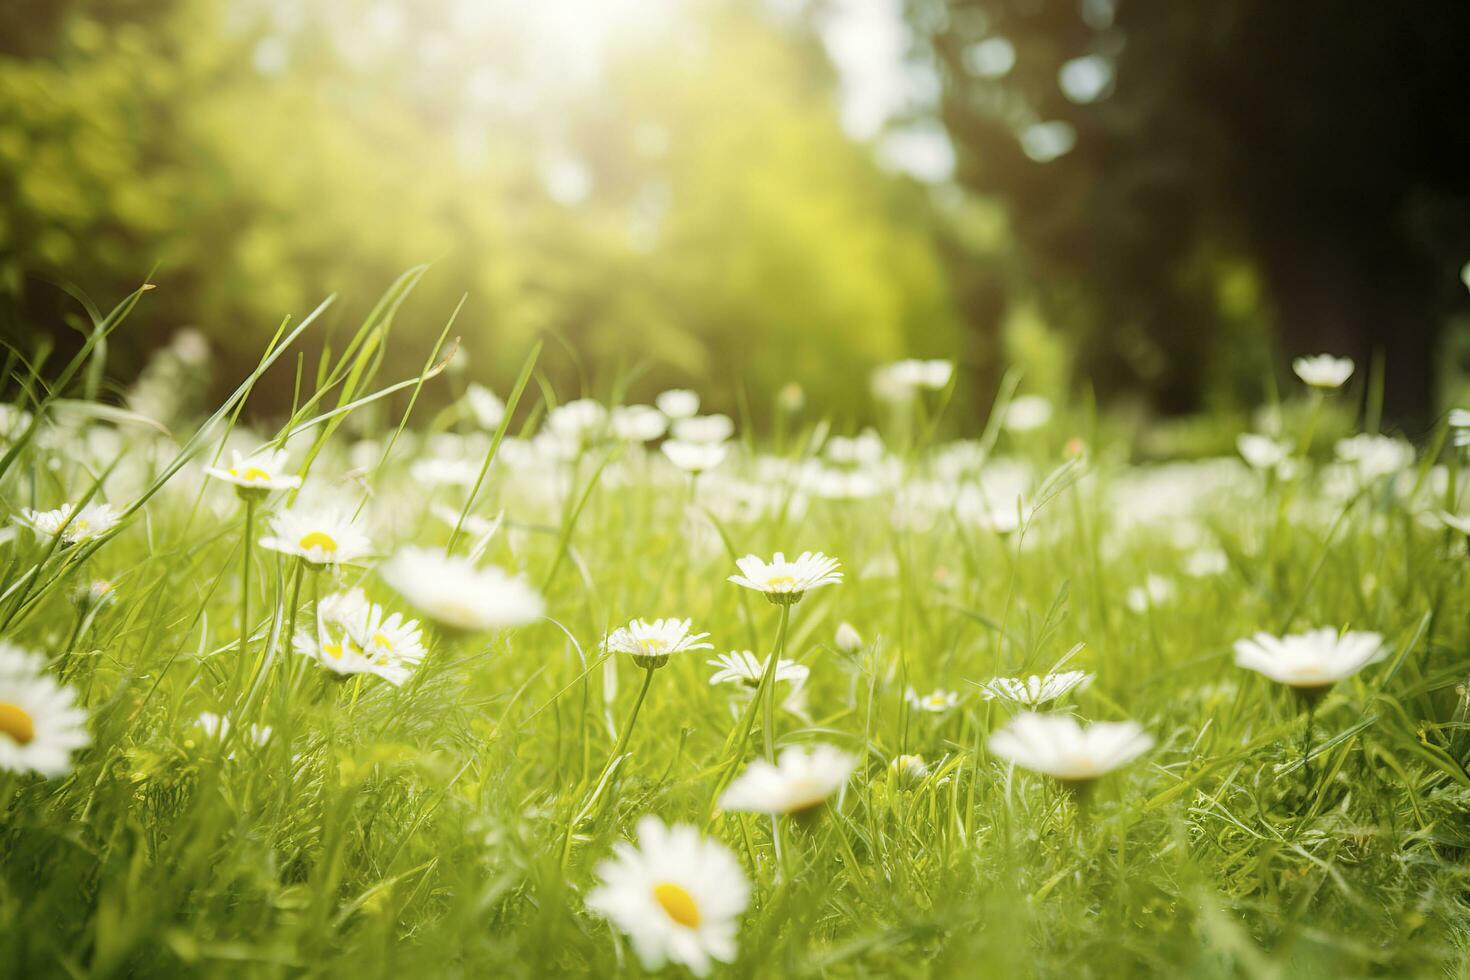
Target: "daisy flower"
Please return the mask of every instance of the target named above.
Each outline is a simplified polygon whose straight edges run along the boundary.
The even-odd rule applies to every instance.
[[[396,613],[389,614],[382,606],[368,601],[361,588],[324,596],[318,607],[318,617],[321,622],[343,631],[362,655],[375,664],[408,667],[416,666],[426,654],[419,622]]]
[[[1381,634],[1373,632],[1349,632],[1339,635],[1334,629],[1323,628],[1279,637],[1262,632],[1234,644],[1236,664],[1296,689],[1309,697],[1319,697],[1337,681],[1352,675],[1388,653]]]
[[[75,690],[60,684],[44,672],[45,662],[40,656],[0,640],[0,769],[20,773],[34,772],[48,778],[63,775],[70,770],[72,752],[89,744],[90,739],[85,727],[87,714],[75,704]]]
[[[1353,466],[1362,481],[1370,481],[1399,472],[1414,463],[1416,454],[1413,445],[1404,440],[1373,434],[1365,433],[1337,441],[1334,448],[1339,459]]]
[[[380,569],[381,577],[411,604],[441,624],[465,631],[503,629],[525,625],[540,619],[544,611],[544,602],[538,591],[518,576],[513,576],[496,566],[478,567],[467,559],[420,547],[405,547]]]
[[[602,647],[605,652],[630,654],[642,667],[653,668],[664,666],[671,654],[699,649],[713,649],[713,645],[704,641],[709,633],[690,633],[691,620],[667,618],[650,621],[636,619],[612,632],[603,642]]]
[[[610,422],[612,433],[617,439],[627,442],[646,443],[660,438],[666,433],[669,423],[665,414],[654,408],[644,405],[629,405],[612,408]]]
[[[764,669],[764,663],[750,651],[733,651],[707,661],[707,665],[718,668],[710,678],[709,684],[732,683],[754,688],[759,685]],[[775,666],[774,682],[789,681],[794,686],[801,686],[809,676],[809,668],[786,659],[780,659]]]
[[[704,416],[694,416],[675,420],[672,425],[674,439],[685,443],[704,444],[717,444],[727,441],[734,433],[734,423],[728,416],[721,414]]]
[[[308,632],[298,632],[292,643],[296,652],[315,661],[335,674],[346,676],[357,674],[373,674],[396,686],[401,685],[412,673],[407,663],[373,654],[360,643],[350,630],[321,623],[316,638]]]
[[[1136,758],[1153,746],[1154,740],[1135,722],[1097,722],[1083,728],[1071,715],[1025,713],[1016,716],[1005,728],[990,737],[988,747],[992,753],[1015,764],[1071,784],[1088,783]]]
[[[691,825],[666,826],[656,816],[644,816],[637,825],[638,844],[619,843],[612,858],[600,863],[596,871],[601,883],[587,895],[586,906],[626,934],[646,970],[660,970],[667,961],[680,964],[699,977],[708,974],[712,961],[733,962],[737,955],[736,936],[740,917],[749,902],[750,886],[735,855],[720,842],[704,837]]]
[[[844,621],[839,624],[836,630],[834,640],[836,646],[839,651],[850,654],[860,651],[864,645],[863,638],[851,624]]]
[[[911,686],[905,693],[906,700],[915,709],[930,713],[945,713],[957,705],[959,696],[956,692],[938,689],[929,694],[920,696]]]
[[[368,537],[355,527],[351,519],[334,510],[287,509],[271,517],[270,524],[273,534],[262,538],[259,543],[264,548],[300,558],[314,565],[334,565],[354,563],[368,554],[371,547]]]
[[[23,510],[17,521],[31,528],[38,534],[54,537],[59,534],[64,542],[71,544],[89,540],[107,532],[116,526],[121,516],[107,504],[88,504],[73,514],[73,507],[69,503],[50,511]]]
[[[480,428],[493,432],[503,420],[506,412],[505,403],[489,389],[477,383],[472,383],[467,386],[464,397],[471,414]]]
[[[655,400],[658,410],[670,419],[680,419],[694,416],[699,411],[700,399],[697,393],[686,389],[671,389],[658,395]]]
[[[671,439],[662,443],[660,448],[666,458],[681,470],[696,474],[718,467],[728,455],[728,446],[722,443],[702,444]]]
[[[748,555],[736,561],[742,574],[729,576],[729,581],[746,588],[765,593],[769,601],[776,604],[789,605],[798,602],[806,591],[823,585],[840,583],[842,579],[838,560],[817,552],[805,552],[793,561],[787,561],[783,553],[777,552],[769,563],[754,555]]]
[[[234,485],[242,492],[256,491],[263,494],[270,491],[299,488],[302,482],[300,477],[288,472],[288,455],[285,450],[261,448],[247,455],[232,450],[232,465],[225,467],[210,466],[203,469],[207,475]]]
[[[914,784],[921,782],[929,775],[929,767],[921,756],[913,754],[902,754],[894,758],[890,765],[893,775],[907,783]]]
[[[608,425],[608,412],[605,406],[595,400],[583,398],[562,404],[551,410],[546,419],[546,430],[567,446],[583,447],[602,436]]]
[[[987,700],[1000,700],[1024,707],[1033,708],[1058,699],[1074,690],[1085,688],[1092,680],[1092,676],[1084,671],[1073,670],[1060,673],[1025,677],[995,677],[981,686],[981,696]]]
[[[845,785],[858,763],[856,758],[829,745],[819,744],[809,753],[796,746],[786,747],[775,765],[763,760],[754,761],[730,785],[721,797],[719,805],[723,810],[777,814],[797,814],[812,810]]]
[[[1003,422],[1005,430],[1015,433],[1031,432],[1044,426],[1052,419],[1053,408],[1049,400],[1039,395],[1030,395],[1016,398],[1011,402],[1006,410]]]
[[[1237,436],[1237,449],[1242,457],[1252,468],[1263,471],[1276,469],[1289,459],[1291,447],[1290,443],[1274,439],[1269,436],[1256,433],[1242,433]]]
[[[1341,387],[1353,374],[1355,367],[1354,362],[1349,358],[1338,358],[1325,353],[1310,357],[1297,357],[1292,364],[1293,370],[1300,380],[1312,387],[1324,389],[1335,389]]]

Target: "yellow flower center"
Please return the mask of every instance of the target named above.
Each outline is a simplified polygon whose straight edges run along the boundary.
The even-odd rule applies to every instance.
[[[693,929],[700,925],[701,918],[698,906],[689,892],[679,885],[669,882],[660,882],[652,889],[655,899],[672,920],[682,926]]]
[[[253,482],[271,479],[270,474],[266,471],[256,467],[249,467],[242,475],[236,468],[231,468],[229,472],[232,476],[236,476],[248,482]]]
[[[344,652],[343,644],[330,643],[328,644],[322,644],[321,651],[335,660],[340,660]]]
[[[795,585],[795,577],[788,575],[779,575],[769,577],[766,584],[770,588],[784,590],[788,590]]]
[[[297,543],[302,550],[309,550],[317,548],[330,553],[335,553],[337,549],[337,542],[329,535],[320,531],[313,531],[303,536]]]
[[[372,638],[372,644],[389,652],[393,652],[393,644],[390,638],[384,632],[375,632]]]
[[[29,744],[34,738],[34,722],[30,714],[16,704],[0,701],[0,732],[9,737],[18,744],[23,746]]]
[[[638,641],[641,651],[647,655],[656,655],[664,653],[669,645],[664,639],[656,637],[651,637],[642,639]]]

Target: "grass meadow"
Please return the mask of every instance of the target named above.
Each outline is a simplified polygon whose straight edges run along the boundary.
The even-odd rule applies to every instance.
[[[322,318],[288,319],[230,398],[165,425],[136,406],[182,396],[206,351],[186,340],[159,354],[151,391],[120,400],[107,383],[106,339],[148,313],[144,290],[94,322],[73,359],[10,352],[0,487],[7,523],[0,567],[0,972],[14,976],[878,976],[1441,976],[1467,972],[1467,549],[1454,418],[1417,446],[1376,431],[1377,374],[1362,364],[1340,383],[1306,365],[1231,452],[1184,459],[1146,458],[1133,434],[1088,407],[1040,402],[1012,375],[985,418],[946,411],[957,377],[943,363],[901,362],[878,378],[887,420],[870,433],[840,424],[787,390],[768,425],[701,415],[686,392],[631,410],[621,389],[553,392],[530,353],[514,389],[465,391],[453,368],[454,324],[410,365],[389,362],[384,346],[408,276],[357,331],[336,336],[320,363],[297,358]],[[250,409],[251,386],[269,370],[294,376],[295,408],[270,422]]]

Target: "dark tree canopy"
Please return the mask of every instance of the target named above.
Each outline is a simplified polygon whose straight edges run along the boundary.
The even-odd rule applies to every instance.
[[[1388,412],[1407,426],[1421,422],[1431,409],[1433,364],[1448,320],[1468,305],[1458,274],[1470,253],[1470,2],[1443,0],[1401,4],[1263,0],[1181,3],[1176,0],[919,0],[914,10],[929,32],[945,81],[943,117],[957,145],[961,181],[1007,202],[1024,256],[1053,317],[1070,328],[1080,345],[1083,367],[1106,393],[1142,385],[1166,411],[1197,408],[1209,383],[1240,391],[1292,355],[1328,350],[1366,361],[1379,351],[1386,357]],[[1063,123],[1076,143],[1055,157],[1057,130],[1032,130],[1039,123]],[[1083,82],[1069,99],[1058,79],[1069,61]],[[1008,42],[1014,64],[1003,70]]]

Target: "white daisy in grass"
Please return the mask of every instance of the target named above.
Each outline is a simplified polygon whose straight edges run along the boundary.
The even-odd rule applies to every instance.
[[[315,638],[307,631],[298,632],[292,643],[296,652],[313,660],[337,675],[373,674],[396,686],[400,685],[412,674],[408,663],[370,654],[357,640],[352,631],[322,623]]]
[[[943,713],[949,711],[958,704],[959,696],[957,692],[950,691],[943,689],[937,689],[928,694],[921,695],[911,686],[905,693],[906,700],[914,709],[930,713]]]
[[[40,535],[55,537],[59,534],[64,542],[73,544],[92,539],[114,528],[122,516],[106,504],[89,504],[76,511],[73,516],[73,506],[69,503],[50,511],[23,510],[17,520]]]
[[[1417,457],[1413,445],[1404,440],[1375,434],[1363,433],[1349,438],[1338,440],[1334,448],[1339,459],[1352,466],[1361,480],[1370,481],[1394,474],[1412,465]]]
[[[373,606],[361,588],[353,588],[348,590],[335,592],[322,597],[316,606],[316,614],[320,620],[337,626],[358,629],[364,628],[371,618]]]
[[[691,633],[691,619],[664,618],[651,621],[636,619],[615,630],[604,639],[602,646],[605,652],[630,654],[640,666],[651,668],[664,666],[671,654],[701,649],[713,649],[713,645],[705,641],[709,633]]]
[[[1152,747],[1155,741],[1135,722],[1098,722],[1084,727],[1070,715],[1025,713],[1016,716],[1005,728],[990,737],[988,747],[993,754],[1025,768],[1053,777],[1065,783],[1088,783],[1129,762]]]
[[[1059,699],[1072,691],[1084,689],[1092,680],[1092,676],[1081,669],[1043,675],[1032,675],[1025,677],[996,677],[980,686],[981,696],[987,700],[998,700],[1029,708],[1034,708]]]
[[[609,417],[607,408],[595,400],[583,398],[558,405],[549,412],[546,421],[546,430],[567,445],[583,447],[599,439],[606,431]]]
[[[717,444],[727,441],[734,433],[734,423],[728,416],[721,414],[704,416],[694,416],[675,420],[672,425],[673,436],[678,441],[697,444]]]
[[[1277,469],[1290,458],[1291,443],[1258,433],[1242,433],[1237,436],[1236,442],[1238,451],[1247,464],[1255,469],[1265,471]]]
[[[76,705],[76,693],[44,673],[45,661],[40,656],[0,640],[0,769],[21,773],[33,772],[48,778],[63,775],[71,769],[71,754],[89,743],[85,711]]]
[[[479,567],[467,559],[420,547],[404,547],[379,569],[382,578],[412,605],[442,625],[466,631],[494,630],[522,626],[540,619],[544,612],[544,601],[538,591],[518,576],[513,576],[497,566],[490,565]]]
[[[1299,379],[1311,387],[1325,389],[1335,389],[1340,387],[1354,374],[1355,364],[1350,358],[1338,358],[1326,353],[1309,357],[1297,357],[1292,364],[1293,371]]]
[[[318,606],[318,618],[322,623],[343,630],[368,660],[381,665],[416,666],[426,655],[420,624],[417,620],[404,618],[400,613],[388,613],[382,606],[368,601],[362,590],[356,588],[324,597]]]
[[[506,411],[506,405],[493,391],[477,383],[470,383],[466,389],[464,399],[471,414],[480,428],[493,432],[503,421]]]
[[[255,491],[263,494],[270,491],[299,488],[302,482],[300,477],[289,472],[287,451],[262,447],[247,455],[232,450],[232,463],[229,467],[213,466],[205,467],[204,471],[207,475],[234,485],[243,492]]]
[[[875,396],[887,401],[902,401],[911,398],[920,390],[940,390],[948,384],[953,374],[954,365],[951,361],[940,359],[923,360],[919,359],[907,359],[880,366],[872,375],[871,386]]]
[[[642,405],[615,406],[611,411],[610,424],[613,435],[618,439],[626,442],[645,443],[661,438],[668,431],[669,421],[666,415],[653,407]]]
[[[596,873],[602,882],[587,895],[586,906],[628,935],[645,970],[660,970],[667,961],[684,966],[697,976],[707,975],[713,961],[733,962],[737,954],[736,936],[740,917],[749,902],[750,886],[735,855],[719,841],[703,837],[694,826],[678,824],[667,828],[656,816],[644,816],[637,825],[638,844],[622,843],[615,846],[614,857],[599,864]]]
[[[1013,433],[1026,433],[1041,428],[1050,422],[1053,415],[1053,406],[1049,400],[1040,395],[1028,395],[1015,398],[1006,409],[1003,421],[1005,429]]]
[[[707,661],[707,665],[718,668],[710,677],[710,684],[731,683],[753,688],[759,685],[764,669],[764,662],[750,651],[732,651]],[[788,659],[780,659],[775,666],[774,682],[786,681],[797,687],[803,684],[809,676],[809,668]]]
[[[1320,696],[1337,681],[1352,675],[1389,653],[1381,635],[1374,632],[1349,632],[1341,634],[1329,627],[1279,637],[1260,631],[1250,638],[1237,641],[1234,646],[1236,664],[1296,689],[1309,697]]]
[[[929,774],[929,767],[921,755],[913,754],[902,754],[895,757],[890,764],[890,769],[895,776],[907,783],[916,784],[923,781]]]
[[[660,448],[665,457],[678,468],[687,472],[697,474],[718,467],[727,457],[729,450],[728,445],[722,443],[702,444],[670,439],[661,444]]]
[[[834,641],[838,651],[849,654],[854,654],[860,651],[864,645],[863,636],[849,623],[845,621],[839,624],[835,632]]]
[[[211,738],[224,739],[228,734],[232,726],[229,718],[210,712],[202,712],[195,721],[195,726],[203,730],[205,734]],[[269,740],[273,730],[271,726],[264,726],[256,724],[250,724],[249,731],[251,740],[257,745],[265,745]]]
[[[838,560],[817,552],[804,552],[794,560],[788,562],[782,552],[776,552],[771,561],[767,562],[755,555],[748,555],[736,561],[741,574],[730,576],[728,580],[740,586],[764,593],[772,603],[786,605],[797,603],[806,591],[824,585],[841,583],[842,579]]]
[[[700,404],[700,398],[696,392],[685,389],[672,389],[659,394],[654,401],[658,409],[670,419],[679,419],[691,417],[697,414]]]
[[[313,565],[335,565],[356,563],[370,553],[371,545],[367,537],[354,524],[351,518],[334,509],[291,508],[274,515],[270,519],[271,534],[261,539],[259,543],[264,548],[300,558]]]
[[[730,784],[721,797],[719,804],[723,810],[777,814],[797,814],[812,810],[844,786],[859,762],[856,758],[830,745],[819,744],[809,752],[795,746],[785,748],[774,765],[764,760],[755,760]]]

